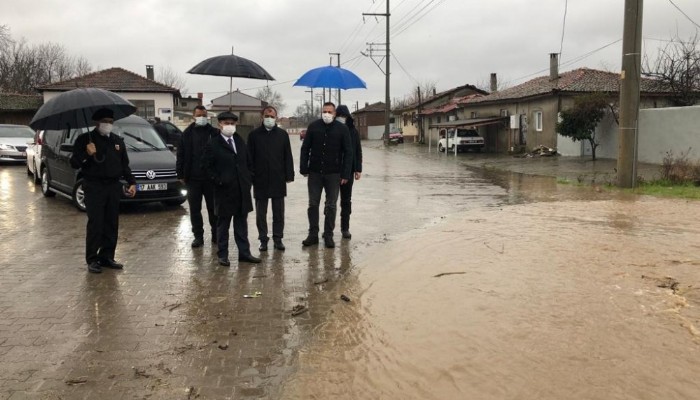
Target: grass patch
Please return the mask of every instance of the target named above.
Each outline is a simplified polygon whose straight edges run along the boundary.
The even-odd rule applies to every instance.
[[[674,183],[667,180],[658,180],[656,181],[640,183],[637,188],[627,190],[637,194],[649,195],[663,197],[691,199],[700,199],[700,187],[695,185],[692,183]]]

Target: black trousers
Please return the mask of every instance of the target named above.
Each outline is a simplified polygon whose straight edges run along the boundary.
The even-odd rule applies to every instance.
[[[323,237],[332,236],[335,226],[335,221],[337,210],[337,202],[340,184],[340,174],[331,174],[309,173],[307,183],[309,198],[309,202],[307,211],[309,223],[309,236],[318,236],[319,230],[319,208],[322,191],[325,191],[325,195],[324,216],[325,214]]]
[[[283,239],[285,215],[285,197],[271,198],[272,208],[272,232],[273,240]],[[268,231],[267,218],[268,198],[255,199],[256,219],[256,225],[259,233],[258,237],[261,242],[268,242]]]
[[[88,218],[86,232],[86,262],[89,264],[96,261],[114,259],[118,236],[119,203],[122,192],[122,185],[119,181],[109,182],[85,180],[83,186],[85,197],[86,212]]]
[[[340,186],[340,207],[341,227],[341,231],[349,231],[350,216],[352,212],[352,204],[351,200],[352,196],[352,191],[354,180],[354,172],[346,184]]]
[[[215,214],[214,197],[214,184],[209,180],[188,180],[187,183],[189,211],[192,230],[195,238],[203,238],[204,229],[203,222],[203,218],[201,210],[202,206],[202,197],[205,200],[209,223],[212,234],[215,234],[217,227],[217,218]]]
[[[231,225],[231,221],[233,218],[233,228],[234,238],[238,251],[238,256],[251,255],[250,246],[248,239],[248,234],[247,213],[240,215],[222,214],[218,216],[217,223],[217,243],[218,247],[217,256],[220,258],[228,258],[229,253],[228,249],[229,245],[229,229]]]

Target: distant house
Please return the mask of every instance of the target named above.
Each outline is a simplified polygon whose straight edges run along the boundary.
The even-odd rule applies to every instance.
[[[207,109],[217,114],[221,112],[230,110],[239,117],[237,131],[245,138],[247,138],[247,134],[261,123],[261,112],[268,103],[259,99],[236,90],[220,97],[213,99]]]
[[[198,97],[193,97],[189,96],[185,98],[181,98],[179,102],[175,107],[174,117],[172,121],[178,127],[183,130],[193,122],[195,121],[193,116],[195,107],[203,104],[203,94],[198,92]]]
[[[560,111],[572,107],[576,96],[590,93],[601,92],[610,95],[610,103],[616,103],[619,98],[619,74],[586,68],[581,68],[559,74],[557,55],[552,53],[550,63],[550,75],[538,77],[513,87],[487,95],[462,99],[451,120],[445,121],[446,113],[437,113],[425,121],[431,138],[435,142],[440,131],[452,127],[473,127],[484,137],[486,146],[484,150],[494,152],[508,152],[534,148],[540,145],[554,148],[574,146],[580,154],[585,154],[585,142],[572,143],[570,139],[557,136],[556,125]],[[671,98],[673,94],[657,81],[642,78],[640,108],[668,107],[672,105]],[[599,126],[606,126],[608,130],[616,128],[612,116],[608,115]]]
[[[457,87],[438,93],[434,91],[430,94],[425,94],[420,103],[416,102],[403,107],[398,107],[391,111],[396,119],[395,127],[401,130],[406,141],[412,141],[411,137],[417,140],[420,128],[419,115],[431,115],[435,114],[435,121],[446,121],[455,107],[449,108],[443,108],[454,102],[455,99],[467,96],[482,95],[489,93],[469,84]],[[443,110],[438,113],[437,110]]]
[[[36,112],[41,106],[43,103],[42,97],[38,95],[16,94],[0,93],[0,124],[9,124],[28,125]]]
[[[90,87],[108,90],[116,93],[133,103],[137,108],[136,114],[144,118],[151,118],[158,117],[164,120],[172,120],[175,107],[180,97],[179,90],[154,81],[152,76],[153,70],[148,70],[149,78],[145,77],[119,67],[114,67],[85,75],[81,77],[71,79],[42,86],[36,89],[42,93],[45,102],[63,92],[78,88],[85,88]]]
[[[382,139],[383,133],[385,129],[385,103],[381,102],[370,104],[365,102],[365,107],[352,113],[355,125],[362,140],[375,140]]]

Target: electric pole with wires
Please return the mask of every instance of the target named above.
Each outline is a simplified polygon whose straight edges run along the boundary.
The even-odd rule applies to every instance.
[[[386,13],[363,13],[362,16],[382,16],[386,18],[386,38],[384,58],[385,62],[385,70],[381,71],[385,74],[385,127],[383,135],[384,144],[388,142],[389,134],[391,113],[390,90],[390,10],[390,1],[386,0]],[[372,50],[370,46],[370,57],[381,70],[381,68],[372,57]]]

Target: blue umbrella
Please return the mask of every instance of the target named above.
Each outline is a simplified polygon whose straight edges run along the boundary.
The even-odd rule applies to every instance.
[[[338,67],[330,65],[313,69],[308,71],[299,78],[293,86],[301,86],[313,88],[351,89],[356,88],[366,88],[366,83],[351,71]]]

